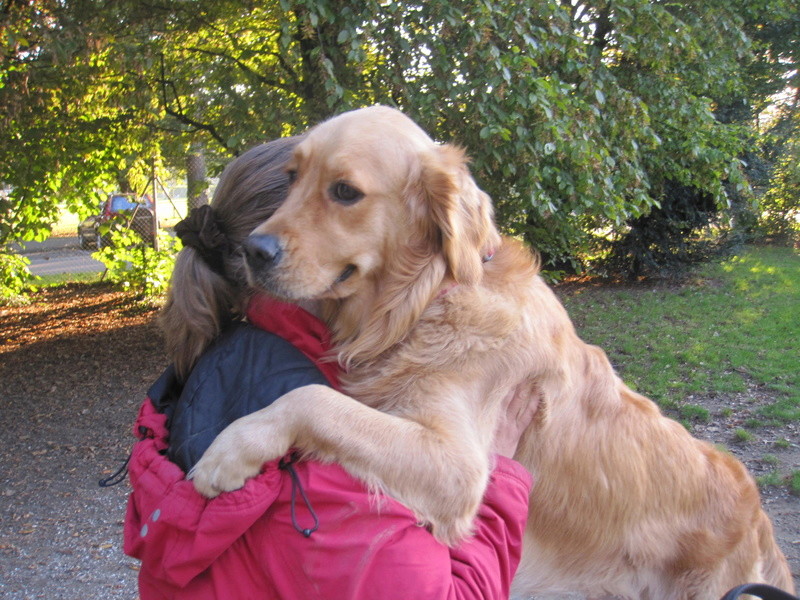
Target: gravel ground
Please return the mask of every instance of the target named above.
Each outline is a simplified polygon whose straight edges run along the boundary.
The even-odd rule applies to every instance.
[[[101,489],[97,480],[112,473],[127,455],[133,439],[129,429],[149,384],[159,375],[165,364],[160,338],[153,322],[155,311],[132,304],[126,296],[102,284],[69,286],[38,292],[29,306],[0,309],[0,382],[3,392],[1,419],[4,445],[0,458],[0,599],[136,600],[136,588],[137,562],[124,556],[120,545],[128,483]],[[781,471],[800,468],[800,433],[795,425],[758,431],[758,441],[742,444],[733,443],[733,432],[752,409],[752,398],[765,393],[754,389],[747,397],[693,398],[693,403],[706,405],[715,416],[723,405],[734,409],[731,417],[715,417],[696,431],[698,435],[727,445],[756,475],[766,473],[774,464],[763,460],[766,454],[776,455]],[[792,566],[797,581],[800,574],[800,500],[781,488],[765,488],[764,503],[774,522],[778,539]],[[783,437],[793,444],[787,449],[776,449],[772,442]]]
[[[127,482],[111,488],[100,488],[97,481],[113,472],[128,453],[133,437],[130,431],[138,406],[151,382],[165,366],[161,341],[152,322],[155,312],[132,306],[125,296],[103,286],[76,286],[38,294],[30,306],[0,309],[0,380],[4,392],[0,417],[5,445],[0,457],[0,598],[17,600],[41,598],[132,600],[138,597],[136,586],[137,562],[121,553],[121,532],[128,487]]]

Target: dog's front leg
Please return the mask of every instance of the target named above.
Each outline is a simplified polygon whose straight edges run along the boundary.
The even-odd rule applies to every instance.
[[[290,448],[295,447],[320,459],[338,463],[373,489],[384,490],[413,510],[421,522],[431,525],[434,535],[445,543],[454,544],[468,535],[487,482],[489,469],[487,452],[461,411],[442,410],[417,421],[378,411],[326,386],[312,385],[293,390],[275,401],[271,406],[235,421],[217,437],[190,474],[198,491],[208,497],[241,487],[246,479],[257,474],[264,462],[283,456]]]

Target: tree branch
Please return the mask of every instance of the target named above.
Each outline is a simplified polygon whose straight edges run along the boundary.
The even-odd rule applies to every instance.
[[[261,74],[237,58],[223,52],[210,50],[193,46],[183,47],[184,50],[200,53],[229,60],[236,64],[240,69],[260,82],[267,85],[286,91],[291,91],[291,88],[285,84],[277,80],[269,78]]]
[[[593,45],[602,52],[608,44],[607,36],[613,29],[613,25],[610,18],[611,8],[611,2],[609,1],[598,13],[596,23],[596,27]]]
[[[206,131],[210,135],[224,148],[228,150],[227,143],[212,124],[204,123],[196,120],[187,115],[181,105],[179,96],[176,88],[173,82],[166,79],[165,72],[164,58],[162,53],[160,58],[161,64],[161,77],[160,79],[163,103],[165,112],[179,121],[198,130]],[[171,89],[177,105],[177,110],[171,108],[167,95],[167,85]]]

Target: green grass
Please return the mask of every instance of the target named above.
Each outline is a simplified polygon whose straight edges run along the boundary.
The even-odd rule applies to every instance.
[[[777,470],[773,470],[766,474],[758,477],[756,479],[758,486],[762,488],[769,486],[774,487],[778,487],[783,486],[784,482],[783,478]]]
[[[772,454],[766,454],[762,457],[761,461],[766,464],[771,465],[774,467],[778,466],[780,463],[778,457]]]
[[[676,408],[693,403],[692,396],[745,392],[749,386],[765,387],[776,400],[759,412],[765,420],[781,423],[800,420],[800,258],[791,248],[755,247],[722,263],[706,265],[683,284],[585,287],[562,298],[582,338],[603,348],[627,383],[667,408]]]
[[[777,470],[773,470],[768,473],[755,479],[760,487],[770,486],[775,487],[786,486],[791,494],[796,496],[800,496],[800,470],[794,470],[787,476],[782,476]]]
[[[710,414],[709,410],[702,406],[691,404],[686,404],[688,405],[681,406],[679,410],[680,416],[684,419],[691,421],[709,422],[710,418]]]
[[[788,484],[790,491],[793,495],[800,496],[800,470],[794,470],[788,478]]]
[[[99,282],[104,272],[85,272],[83,273],[69,273],[50,275],[42,275],[33,281],[34,285],[41,287],[52,287],[68,283],[92,283]]]

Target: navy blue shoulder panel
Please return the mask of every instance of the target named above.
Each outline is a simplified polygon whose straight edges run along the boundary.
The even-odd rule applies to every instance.
[[[217,435],[232,421],[263,408],[288,391],[309,384],[330,385],[313,362],[283,338],[245,323],[238,323],[225,332],[202,356],[192,371],[171,411],[169,457],[187,472],[199,459]],[[164,381],[161,388],[170,391],[170,386]],[[158,400],[151,395],[151,399],[158,405]]]

